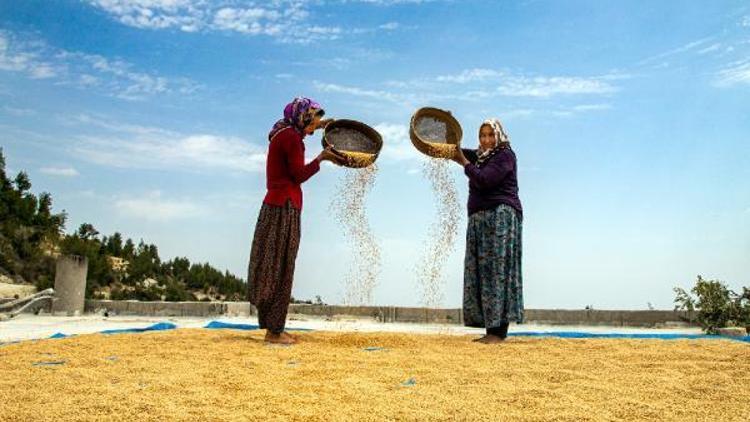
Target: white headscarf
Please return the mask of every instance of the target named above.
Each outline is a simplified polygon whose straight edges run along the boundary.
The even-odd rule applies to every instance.
[[[510,138],[506,133],[499,119],[491,118],[490,119],[484,120],[479,129],[481,134],[481,128],[486,125],[491,127],[495,136],[495,145],[491,148],[482,152],[480,147],[477,152],[478,157],[476,165],[480,166],[492,156],[500,149],[510,146]]]

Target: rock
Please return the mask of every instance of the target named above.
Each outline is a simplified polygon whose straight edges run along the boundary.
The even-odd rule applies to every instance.
[[[37,292],[37,288],[33,285],[17,284],[0,282],[0,298],[11,297],[15,297],[16,295],[20,298],[31,295]]]
[[[159,282],[156,280],[152,278],[146,278],[141,282],[143,286],[143,287],[148,288],[159,285]]]
[[[743,337],[747,335],[747,331],[745,328],[737,327],[728,327],[726,328],[719,328],[717,331],[718,335],[722,336],[731,337]]]
[[[0,283],[3,284],[26,284],[25,280],[22,276],[18,275],[9,276],[4,274],[0,274]]]

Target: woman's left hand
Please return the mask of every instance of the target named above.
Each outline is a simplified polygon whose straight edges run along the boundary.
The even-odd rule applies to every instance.
[[[316,129],[325,129],[328,125],[334,121],[334,119],[331,118],[327,119],[321,119]]]
[[[455,162],[462,166],[464,166],[469,163],[469,161],[465,156],[461,148],[457,146],[454,156],[450,159]]]

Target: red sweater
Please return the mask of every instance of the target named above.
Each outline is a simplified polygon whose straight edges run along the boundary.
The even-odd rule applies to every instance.
[[[267,193],[263,202],[267,204],[278,206],[284,206],[287,200],[291,200],[292,206],[297,209],[301,210],[303,201],[301,185],[320,169],[320,161],[316,159],[305,165],[304,160],[304,154],[305,148],[302,135],[290,127],[278,133],[270,142],[267,158],[266,174],[267,184]]]

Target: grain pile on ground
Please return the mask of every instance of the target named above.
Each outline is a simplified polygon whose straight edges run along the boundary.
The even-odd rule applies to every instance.
[[[449,171],[449,161],[431,158],[425,161],[422,168],[423,175],[427,178],[433,191],[435,204],[437,209],[436,218],[429,227],[427,240],[420,261],[416,268],[418,285],[422,293],[422,302],[425,307],[437,307],[442,303],[443,295],[443,271],[448,257],[454,250],[460,219],[461,207],[458,201],[458,195],[454,180]]]
[[[290,348],[265,346],[260,332],[219,331],[182,329],[177,331],[126,335],[93,335],[0,346],[0,419],[7,421],[50,420],[395,420],[615,420],[746,421],[750,411],[750,346],[746,343],[722,341],[512,339],[493,347],[470,342],[470,337],[403,334],[302,333],[300,343]]]
[[[381,267],[381,251],[367,217],[365,200],[368,193],[374,185],[378,168],[374,164],[358,170],[346,169],[339,180],[336,190],[337,194],[333,199],[330,206],[331,211],[339,226],[343,231],[345,239],[350,251],[349,263],[344,282],[345,286],[344,303],[348,305],[364,305],[372,303],[372,296]]]

